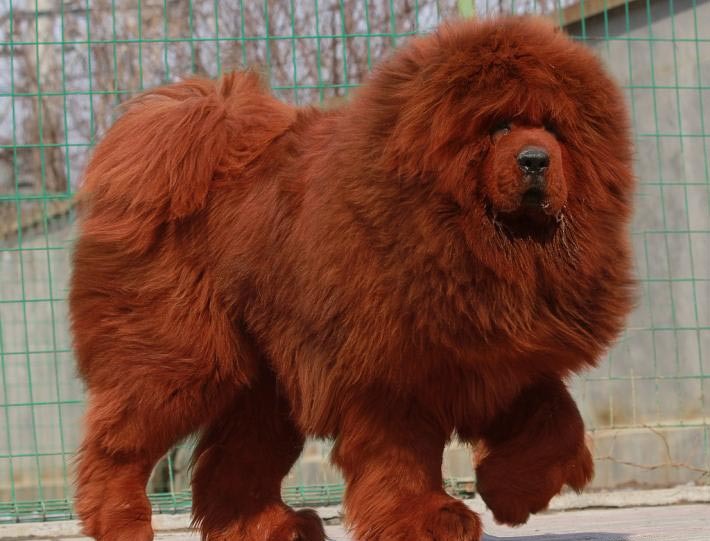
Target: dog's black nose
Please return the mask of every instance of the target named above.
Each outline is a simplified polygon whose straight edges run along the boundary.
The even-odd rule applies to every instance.
[[[537,147],[526,147],[517,155],[517,161],[520,168],[524,173],[533,175],[542,173],[549,165],[549,155],[544,149]]]

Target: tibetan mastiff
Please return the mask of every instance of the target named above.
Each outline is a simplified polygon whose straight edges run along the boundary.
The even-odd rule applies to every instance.
[[[594,365],[621,330],[633,298],[629,233],[633,180],[629,126],[621,92],[591,52],[542,20],[516,17],[447,23],[430,35],[414,38],[378,66],[349,102],[330,109],[291,106],[274,99],[253,72],[232,73],[216,81],[194,79],[158,88],[135,99],[93,152],[80,194],[81,218],[69,299],[78,369],[88,388],[85,436],[78,460],[77,509],[86,533],[101,541],[148,541],[153,537],[146,483],[156,462],[180,439],[199,433],[193,467],[194,521],[208,541],[323,541],[324,530],[315,512],[289,508],[281,499],[280,485],[300,454],[306,437],[333,438],[332,458],[347,482],[345,506],[354,537],[362,541],[477,541],[482,535],[478,515],[443,490],[442,451],[453,435],[475,447],[478,490],[499,523],[521,524],[567,485],[578,491],[593,477],[593,461],[585,443],[583,422],[564,381],[571,373]]]

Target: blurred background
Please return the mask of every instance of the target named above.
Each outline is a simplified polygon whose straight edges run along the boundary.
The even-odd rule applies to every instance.
[[[299,105],[341,100],[363,80],[372,65],[412,34],[430,31],[448,17],[481,17],[504,13],[536,13],[549,18],[596,51],[623,88],[632,116],[639,182],[633,226],[636,272],[640,280],[639,302],[622,337],[599,368],[575,379],[571,385],[593,440],[597,474],[590,490],[692,486],[705,487],[710,502],[710,101],[710,0],[545,0],[541,1],[431,0],[96,0],[92,1],[0,0],[0,522],[71,518],[72,459],[80,437],[84,390],[75,375],[68,331],[66,297],[74,218],[72,199],[91,148],[115,118],[118,105],[141,90],[194,73],[211,76],[248,65],[267,75],[277,96]],[[339,502],[344,488],[339,474],[328,465],[329,442],[312,441],[288,479],[283,491],[289,503],[314,505]],[[169,453],[154,472],[149,488],[157,511],[189,510],[189,441]],[[462,496],[476,491],[469,450],[453,442],[446,454],[444,468],[449,490]]]

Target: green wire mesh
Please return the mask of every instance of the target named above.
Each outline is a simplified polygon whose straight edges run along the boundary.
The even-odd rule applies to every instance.
[[[192,73],[212,76],[248,64],[264,71],[279,97],[295,103],[332,103],[347,95],[377,60],[410,35],[430,30],[441,20],[458,14],[477,16],[498,13],[538,13],[549,17],[598,52],[625,90],[632,115],[640,185],[633,231],[637,273],[641,281],[640,300],[625,333],[600,368],[572,381],[573,389],[593,438],[598,473],[592,488],[651,487],[710,482],[710,173],[708,146],[710,118],[710,2],[706,0],[524,0],[379,0],[227,0],[98,0],[92,1],[0,0],[0,523],[72,518],[72,458],[80,439],[83,391],[74,371],[65,305],[73,220],[73,199],[90,146],[111,125],[117,105],[141,90]],[[295,505],[331,504],[342,500],[343,486],[339,475],[327,465],[328,442],[310,442],[284,486],[285,501]],[[170,452],[155,470],[149,488],[156,512],[186,512],[190,506],[188,461],[190,441]],[[454,444],[447,452],[445,466],[448,488],[459,495],[474,491],[468,450]]]

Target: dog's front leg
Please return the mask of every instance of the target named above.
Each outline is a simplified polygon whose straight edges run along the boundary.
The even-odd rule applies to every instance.
[[[416,405],[405,405],[393,399],[384,402],[380,397],[373,397],[373,401],[364,401],[357,405],[350,404],[340,424],[340,430],[332,456],[333,460],[342,470],[348,484],[345,502],[347,518],[358,541],[478,541],[481,536],[481,526],[478,516],[461,502],[444,493],[442,478],[442,458],[444,446],[451,432],[440,426]]]
[[[584,427],[579,411],[564,383],[554,378],[539,382],[525,389],[508,408],[496,417],[482,435],[477,447],[477,489],[498,522],[513,525],[524,523],[530,515],[546,508],[551,498],[566,484],[579,492],[593,477],[593,461],[585,442]]]

